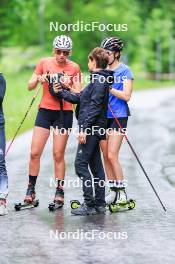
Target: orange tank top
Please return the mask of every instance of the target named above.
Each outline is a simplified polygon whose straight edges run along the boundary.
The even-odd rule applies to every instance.
[[[59,73],[63,73],[63,72],[69,77],[68,80],[69,80],[67,84],[71,87],[73,83],[73,78],[79,78],[80,81],[81,79],[81,73],[79,65],[73,62],[74,61],[67,60],[66,64],[64,66],[60,66],[56,61],[55,57],[49,57],[45,58],[42,58],[37,65],[34,72],[38,75],[40,75],[45,74],[49,72],[52,75]],[[53,97],[50,93],[49,90],[49,86],[47,82],[43,83],[43,93],[40,104],[39,103],[39,108],[44,108],[52,110],[60,110],[60,104],[58,99]],[[63,100],[63,110],[72,110],[72,104]]]

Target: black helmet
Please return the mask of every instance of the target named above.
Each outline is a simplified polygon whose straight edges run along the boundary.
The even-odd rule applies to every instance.
[[[102,41],[101,46],[103,48],[111,51],[115,51],[117,52],[122,50],[123,48],[123,43],[122,39],[115,37],[109,37],[107,38],[106,38]]]

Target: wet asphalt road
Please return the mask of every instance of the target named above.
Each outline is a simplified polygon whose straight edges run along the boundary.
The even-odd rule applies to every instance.
[[[64,209],[51,214],[47,208],[54,195],[55,188],[52,181],[53,175],[53,168],[51,147],[52,143],[51,138],[45,149],[41,162],[41,169],[36,189],[40,204],[39,208],[18,212],[14,212],[13,205],[14,201],[22,201],[26,190],[31,132],[28,132],[17,139],[7,158],[7,164],[10,181],[9,208],[9,215],[0,218],[0,264],[13,264],[36,263],[48,264],[65,263],[89,264],[94,263],[151,264],[151,263],[166,264],[174,263],[175,255],[175,157],[175,124],[174,120],[175,112],[174,104],[175,96],[175,90],[136,93],[131,104],[132,116],[129,122],[129,138],[161,198],[167,208],[167,213],[164,212],[137,163],[126,142],[122,143],[121,160],[128,183],[128,196],[135,199],[137,203],[136,209],[111,215],[80,217],[71,216],[69,201],[76,198],[81,200],[82,194],[81,188],[65,187],[65,204]],[[66,153],[66,161],[67,167],[66,180],[77,179],[74,170],[73,164],[77,142],[75,137],[71,135]],[[70,232],[74,232],[74,240],[72,236]],[[107,237],[112,232],[111,237]],[[78,240],[78,235],[82,235]]]

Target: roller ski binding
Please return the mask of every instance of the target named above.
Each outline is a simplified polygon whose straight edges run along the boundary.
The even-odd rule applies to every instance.
[[[54,200],[53,202],[49,204],[48,209],[49,207],[49,211],[55,211],[62,208],[64,204],[64,192],[62,188],[57,187]]]
[[[40,206],[39,205],[39,200],[37,199],[35,199],[36,194],[35,191],[35,187],[30,184],[29,184],[27,189],[26,196],[24,200],[24,203],[15,203],[15,206],[14,207],[16,211],[18,211],[26,209],[30,209],[36,207]]]
[[[105,200],[106,200],[107,207],[108,207],[110,212],[112,213],[116,213],[117,212],[130,210],[135,208],[136,204],[137,203],[133,200],[132,199],[128,200],[127,197],[125,190],[125,188],[111,188],[111,191],[108,195]]]

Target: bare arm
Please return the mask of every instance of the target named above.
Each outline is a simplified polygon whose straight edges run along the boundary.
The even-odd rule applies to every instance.
[[[132,82],[134,81],[130,80],[126,80],[123,85],[124,85],[123,91],[117,90],[116,91],[113,87],[110,91],[110,93],[118,98],[123,100],[127,102],[130,100],[132,92]]]
[[[35,89],[38,83],[38,75],[34,73],[33,73],[31,78],[30,79],[28,83],[28,89],[29,91]]]
[[[71,92],[76,93],[80,93],[82,89],[81,80],[81,72],[79,67],[78,70],[76,74],[74,75],[73,80],[73,84],[71,88],[70,89]]]

